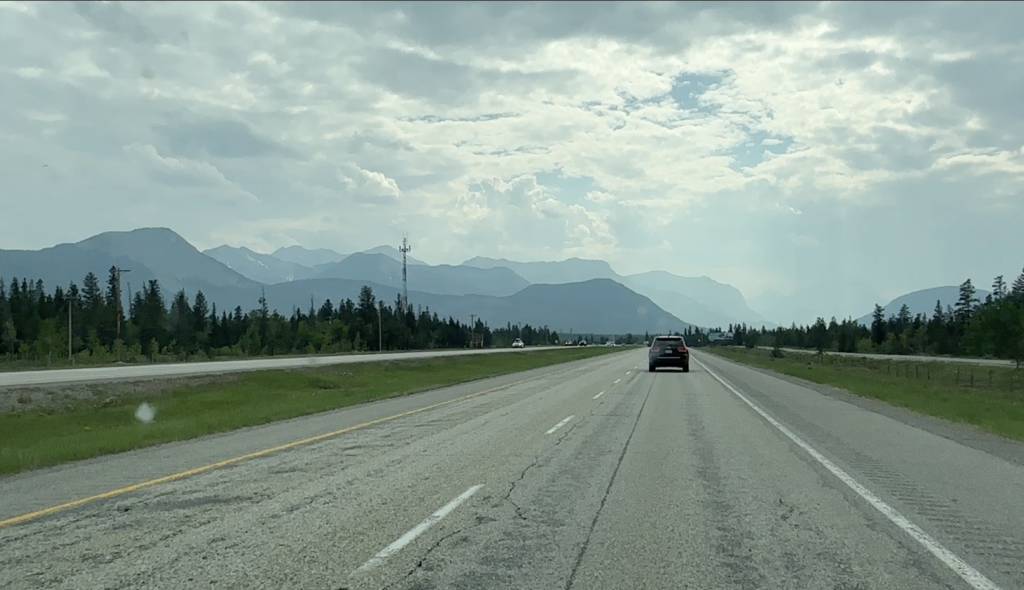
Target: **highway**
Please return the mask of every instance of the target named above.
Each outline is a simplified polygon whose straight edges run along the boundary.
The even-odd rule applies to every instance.
[[[887,359],[908,362],[941,362],[971,364],[986,366],[1014,367],[1015,363],[1011,360],[971,358],[965,357],[942,357],[918,355],[892,355],[869,353],[827,351],[826,354],[855,357],[864,357],[883,360]],[[815,350],[790,348],[782,348],[783,351],[795,353],[814,354]],[[765,350],[772,350],[772,347],[758,347]]]
[[[220,374],[264,370],[337,365],[341,364],[479,354],[495,354],[520,352],[510,348],[492,349],[466,349],[297,357],[276,357],[239,360],[80,368],[0,372],[0,387],[32,386],[125,380],[132,380]],[[1015,366],[1012,361],[984,359],[886,355],[859,353],[835,353],[831,354],[909,361],[955,362],[996,366]],[[563,348],[558,346],[545,346],[526,349],[531,351]],[[814,351],[783,348],[787,351],[806,354]],[[772,347],[759,347],[770,350]]]
[[[320,356],[286,357],[268,357],[240,360],[101,367],[56,369],[9,372],[0,372],[0,387],[30,386],[105,381],[150,379],[172,377],[222,374],[263,370],[326,366],[352,363],[418,359],[477,354],[497,354],[523,351],[510,348],[464,349]],[[562,348],[557,346],[535,347],[524,349],[530,351],[557,349]]]
[[[619,353],[200,439],[0,479],[0,588],[152,588],[416,590],[439,589],[791,589],[1010,590],[1024,588],[1024,445],[807,387],[695,351],[691,371],[647,372],[645,350],[627,349]]]

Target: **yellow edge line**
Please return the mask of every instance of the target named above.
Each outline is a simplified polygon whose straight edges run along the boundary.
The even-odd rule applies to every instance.
[[[544,377],[566,372],[577,367],[571,367],[523,379],[510,383],[419,408],[369,421],[334,431],[306,438],[187,470],[53,506],[0,521],[0,528],[34,519],[99,500],[106,499],[156,485],[181,479],[251,459],[258,458],[278,452],[341,435],[357,430],[416,414],[504,389]]]

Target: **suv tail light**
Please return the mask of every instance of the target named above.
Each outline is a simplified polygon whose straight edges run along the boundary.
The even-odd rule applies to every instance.
[[[654,352],[657,352],[661,349],[657,346],[654,346],[650,349]]]
[[[681,346],[678,347],[678,351],[680,352],[684,352],[686,351],[686,347],[681,345]]]

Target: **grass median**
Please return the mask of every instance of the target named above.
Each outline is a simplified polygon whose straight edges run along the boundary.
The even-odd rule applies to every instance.
[[[60,396],[60,403],[26,408],[0,414],[0,474],[9,474],[277,421],[458,384],[618,352],[621,348],[591,347],[551,350],[346,364],[325,367],[240,373],[210,377],[205,381],[177,379],[154,382],[86,384],[88,395],[74,399],[54,388],[26,388],[15,393],[25,400],[40,399],[40,389],[49,397]],[[146,425],[134,416],[143,401],[156,409],[155,419]]]
[[[784,351],[783,358],[772,358],[770,350],[749,349],[734,347],[710,347],[703,350],[737,362],[818,383],[841,388],[863,397],[877,399],[892,405],[955,422],[972,425],[993,434],[1024,441],[1024,371],[1001,367],[989,367],[937,361],[910,361]]]

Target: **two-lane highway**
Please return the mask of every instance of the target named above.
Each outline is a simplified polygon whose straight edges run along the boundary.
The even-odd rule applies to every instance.
[[[695,352],[691,373],[646,371],[644,351],[636,350],[207,438],[0,480],[0,588],[131,588],[474,589],[631,588],[646,589],[787,588],[1014,589],[1024,587],[1024,516],[1018,505],[1024,482],[1023,467],[898,421],[724,360]],[[75,499],[110,491],[102,497],[70,505]],[[301,445],[258,451],[320,436]],[[164,475],[165,480],[129,487]]]

